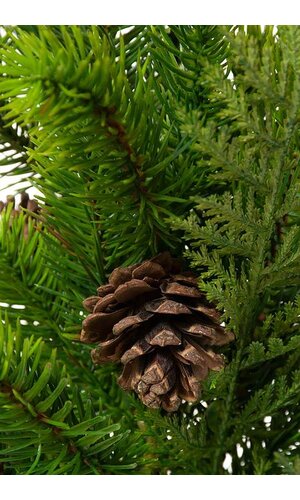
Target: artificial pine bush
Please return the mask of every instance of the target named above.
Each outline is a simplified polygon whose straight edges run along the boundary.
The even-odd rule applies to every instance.
[[[299,331],[300,239],[299,182],[300,126],[300,27],[213,26],[4,26],[1,42],[0,117],[1,160],[0,172],[14,188],[16,174],[38,189],[36,212],[21,205],[16,214],[12,203],[1,204],[0,225],[0,473],[5,474],[300,474],[300,335]]]

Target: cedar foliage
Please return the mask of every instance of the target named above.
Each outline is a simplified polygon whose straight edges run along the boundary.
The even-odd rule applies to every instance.
[[[204,26],[5,26],[1,42],[0,116],[1,176],[25,174],[39,191],[42,210],[35,223],[25,213],[13,218],[11,204],[0,216],[0,297],[2,314],[0,328],[0,469],[6,474],[299,474],[300,430],[299,238],[300,55],[294,50],[300,43],[300,28],[296,26],[264,27]],[[90,347],[78,342],[83,315],[82,300],[93,293],[115,267],[136,263],[164,250],[184,259],[199,277],[199,285],[216,304],[226,324],[235,334],[237,340],[223,349],[227,366],[205,380],[200,403],[183,405],[173,416],[144,407],[133,395],[123,392],[116,384],[118,369],[115,365],[91,366]],[[231,467],[224,468],[223,462],[228,453],[232,460]]]

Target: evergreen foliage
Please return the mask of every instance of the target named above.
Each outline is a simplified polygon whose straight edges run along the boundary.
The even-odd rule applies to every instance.
[[[0,114],[0,175],[25,175],[40,192],[41,213],[33,218],[24,213],[14,217],[12,204],[0,214],[0,300],[3,311],[0,327],[0,473],[13,474],[299,474],[300,431],[300,335],[299,331],[300,221],[299,191],[300,57],[295,49],[300,43],[300,28],[296,26],[265,27],[207,26],[8,26],[1,41]],[[133,395],[123,392],[117,384],[118,368],[113,365],[94,367],[90,359],[90,347],[78,342],[83,315],[82,300],[91,295],[115,267],[134,264],[166,249],[181,258],[198,274],[199,284],[223,315],[222,319],[237,339],[222,349],[227,364],[221,372],[210,374],[203,386],[201,401],[194,405],[186,403],[173,415],[145,408]],[[231,456],[231,467],[223,468],[224,458]]]

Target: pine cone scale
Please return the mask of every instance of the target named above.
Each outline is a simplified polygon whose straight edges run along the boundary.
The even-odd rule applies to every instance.
[[[109,278],[109,285],[110,285],[115,288],[125,283],[129,280],[131,279],[131,272],[129,268],[116,268],[111,274]]]
[[[134,329],[141,325],[142,323],[146,322],[154,316],[150,313],[146,311],[142,311],[138,314],[133,316],[128,316],[124,318],[122,318],[119,322],[115,324],[112,331],[113,335],[119,335],[125,331],[128,330]]]
[[[92,356],[93,362],[97,364],[106,362],[110,362],[119,360],[128,349],[131,344],[131,339],[123,335],[122,338],[115,338],[102,343],[102,347],[101,350],[92,350]]]
[[[173,412],[177,411],[181,403],[181,400],[178,394],[177,389],[171,391],[165,395],[165,396],[162,400],[162,407],[165,411],[169,412]]]
[[[178,393],[181,398],[192,402],[198,399],[200,392],[200,388],[199,384],[190,367],[190,366],[183,365],[179,365],[179,369],[181,373]]]
[[[126,303],[134,299],[142,294],[152,292],[156,290],[144,281],[136,279],[132,279],[132,280],[128,282],[118,286],[113,295],[116,301],[120,303]]]
[[[126,364],[121,375],[118,379],[118,382],[124,390],[135,390],[137,385],[141,379],[144,367],[144,360],[140,358],[137,358],[132,361]]]
[[[181,284],[176,282],[171,282],[167,283],[163,283],[160,288],[163,293],[167,296],[169,295],[173,296],[186,297],[195,298],[199,298],[203,296],[199,290],[194,287],[186,285]]]
[[[214,322],[219,322],[220,320],[220,314],[215,310],[211,308],[207,307],[201,303],[197,303],[199,304],[190,304],[189,306],[192,311],[198,312],[201,314],[202,314],[210,319]]]
[[[91,296],[83,301],[83,304],[84,308],[90,312],[93,312],[94,310],[94,308],[99,300],[99,297],[97,296]]]
[[[132,277],[135,279],[143,279],[146,277],[154,279],[159,280],[165,276],[166,276],[166,273],[163,267],[159,264],[154,262],[146,261],[135,269],[132,273]]]
[[[111,309],[114,305],[115,307],[117,303],[115,299],[115,294],[107,294],[100,302],[99,298],[93,310],[94,313],[98,313],[103,312],[109,308]]]
[[[124,353],[120,359],[121,363],[125,364],[137,357],[145,354],[149,352],[152,348],[152,346],[143,338],[141,338],[128,350]]]
[[[161,323],[156,324],[145,337],[148,343],[152,345],[156,345],[162,347],[169,345],[181,345],[181,336],[167,323]]]
[[[160,382],[151,386],[151,392],[152,392],[157,395],[161,395],[165,394],[171,389],[172,389],[176,381],[176,374],[175,369],[171,369]]]
[[[159,299],[146,303],[144,307],[146,311],[158,314],[172,315],[192,314],[188,307],[181,303],[172,300],[166,299]]]
[[[170,358],[160,352],[156,352],[149,364],[147,366],[142,377],[143,381],[148,384],[156,384],[160,382],[164,377],[167,371],[169,371],[172,367],[172,362]]]
[[[104,297],[105,295],[113,293],[115,291],[115,287],[113,285],[109,284],[105,285],[103,285],[97,288],[98,298],[99,301],[99,297],[100,297]]]
[[[99,312],[101,313],[93,313],[88,316],[83,322],[83,329],[87,337],[90,335],[94,336],[95,332],[99,336],[99,340],[106,340],[107,335],[109,334],[115,322],[116,322],[123,318],[129,308],[124,308],[110,313]]]
[[[143,396],[141,396],[141,398],[142,402],[148,407],[154,409],[159,409],[160,407],[160,402],[158,396],[153,393],[150,392]]]

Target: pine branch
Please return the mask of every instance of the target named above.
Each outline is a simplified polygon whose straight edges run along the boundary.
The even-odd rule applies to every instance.
[[[4,463],[5,471],[23,474],[98,474],[107,471],[116,473],[136,467],[135,463],[130,462],[131,449],[127,454],[125,437],[128,433],[119,433],[120,423],[111,424],[107,416],[97,414],[94,403],[91,403],[84,391],[76,390],[64,367],[56,360],[56,350],[52,351],[50,357],[45,359],[43,355],[44,346],[40,339],[36,341],[31,337],[22,342],[19,326],[13,336],[6,317],[5,324],[1,323],[0,339],[1,345],[0,404],[1,408],[0,427],[0,461]],[[121,445],[116,444],[123,441]]]
[[[284,284],[284,280],[297,287],[297,261],[298,249],[295,243],[299,237],[299,227],[295,226],[286,230],[272,256],[272,243],[279,219],[292,210],[298,185],[298,176],[291,158],[294,145],[298,139],[298,117],[297,106],[287,93],[281,100],[286,102],[284,124],[273,121],[272,110],[282,89],[277,82],[285,81],[290,77],[283,72],[283,67],[278,68],[278,79],[275,85],[273,79],[266,85],[267,73],[277,67],[277,43],[269,36],[262,39],[259,51],[262,55],[259,63],[253,52],[261,37],[251,34],[247,37],[241,32],[233,39],[228,65],[237,60],[239,65],[233,81],[225,81],[219,68],[207,65],[206,84],[211,86],[215,101],[222,100],[224,105],[217,114],[226,126],[224,131],[219,134],[215,118],[211,118],[194,147],[202,155],[201,164],[225,193],[195,199],[199,217],[192,216],[184,222],[174,218],[174,227],[185,231],[187,241],[192,250],[187,250],[186,254],[201,273],[201,287],[206,290],[210,299],[217,301],[221,310],[225,309],[225,317],[237,335],[236,351],[225,378],[219,389],[221,395],[227,381],[225,402],[220,406],[221,422],[216,431],[214,440],[215,444],[212,473],[221,473],[222,460],[228,445],[228,436],[232,430],[232,418],[239,407],[239,378],[246,350],[253,337],[260,312],[272,293],[273,297]],[[277,357],[298,347],[296,338],[286,347],[270,342],[271,351],[268,356],[260,351],[261,361],[264,355],[264,366],[274,358],[273,370]],[[296,84],[289,89],[299,104],[299,90]],[[266,165],[259,158],[267,153],[268,161]],[[265,107],[259,106],[262,96],[267,103]],[[244,176],[244,165],[248,164],[248,175]],[[284,406],[285,402],[277,400],[278,408]],[[262,388],[258,394],[266,394],[266,388]],[[255,71],[261,73],[255,82]],[[192,129],[186,128],[186,132],[190,133]],[[247,92],[251,84],[251,92]],[[243,421],[242,428],[247,424]]]
[[[24,213],[14,214],[11,205],[1,213],[0,222],[0,254],[1,268],[0,277],[1,283],[0,300],[7,305],[6,310],[9,317],[15,319],[21,315],[25,330],[34,328],[36,335],[41,335],[45,338],[55,337],[55,342],[66,344],[68,337],[68,329],[78,322],[78,315],[81,308],[81,297],[78,286],[79,272],[73,282],[66,278],[64,284],[60,281],[61,277],[55,266],[58,255],[61,255],[60,261],[66,268],[66,261],[63,257],[63,249],[45,233],[45,229],[39,224],[34,223],[31,217]],[[73,298],[66,315],[66,293]],[[54,244],[56,259],[53,259],[53,253],[48,257],[48,250],[53,251]],[[75,337],[73,332],[69,338]],[[33,326],[38,325],[39,329]]]
[[[158,79],[159,83],[169,90],[171,95],[175,95],[178,100],[186,101],[190,107],[201,108],[208,116],[216,111],[209,105],[206,89],[201,84],[200,80],[202,76],[203,65],[208,61],[217,65],[225,65],[226,57],[228,50],[228,44],[225,38],[225,30],[220,26],[151,26],[151,38],[153,42],[150,46],[150,51],[154,62],[154,66],[159,75]]]
[[[84,175],[82,181],[85,185],[92,184],[85,194],[87,203],[97,200],[97,209],[101,213],[99,221],[104,230],[104,236],[107,252],[114,256],[116,235],[120,241],[117,246],[120,257],[127,251],[129,238],[132,247],[137,241],[141,253],[144,246],[141,242],[147,237],[152,248],[156,248],[159,231],[164,240],[167,236],[167,228],[161,224],[160,209],[154,193],[151,197],[143,179],[147,178],[153,182],[153,161],[157,162],[156,175],[166,166],[160,160],[168,158],[164,147],[157,155],[157,148],[161,127],[161,120],[158,116],[160,127],[154,126],[155,117],[152,92],[150,85],[146,88],[143,80],[146,64],[137,66],[137,77],[134,94],[129,88],[124,72],[124,50],[122,49],[120,61],[116,64],[109,54],[109,50],[104,39],[102,43],[96,30],[89,34],[90,47],[94,47],[101,41],[104,52],[95,49],[96,60],[90,73],[89,66],[90,59],[89,46],[86,47],[87,58],[81,62],[80,69],[71,69],[68,51],[53,38],[50,30],[44,32],[52,49],[48,54],[49,63],[52,68],[50,74],[33,76],[31,66],[36,58],[21,57],[22,88],[29,82],[35,90],[27,95],[18,105],[18,112],[12,111],[15,119],[20,123],[30,122],[33,113],[40,118],[43,128],[38,130],[39,146],[36,151],[31,153],[32,158],[44,163],[45,154],[51,155],[60,169],[65,162],[65,153],[61,151],[61,143],[70,148],[70,158],[73,158],[74,168],[70,163],[68,170],[82,171],[79,164],[83,164],[88,175]],[[63,86],[55,57],[57,51],[69,59]],[[15,70],[13,67],[9,89],[7,76],[2,83],[2,90],[7,89],[9,94],[16,88]],[[71,46],[74,64],[77,64],[79,55],[75,48],[74,42],[65,29],[62,34]],[[138,217],[137,231],[133,238],[128,221]],[[31,42],[38,52],[42,44],[40,39],[31,35]],[[115,214],[114,225],[107,221],[107,213],[112,213],[112,203]],[[147,136],[150,141],[146,152],[139,149]],[[28,36],[23,34],[15,41],[17,47],[22,50],[22,36],[27,40]],[[98,178],[99,172],[99,160],[102,164],[101,168],[103,181],[100,189]],[[103,146],[112,149],[114,153],[103,157]],[[50,198],[51,194],[42,184],[38,186],[44,191],[44,195]],[[57,106],[65,111],[63,118],[56,112]],[[56,140],[47,125],[56,130]],[[3,57],[17,57],[14,52],[9,55],[3,53]],[[142,94],[144,98],[143,111],[140,103]],[[155,136],[156,144],[151,143],[151,136]],[[102,76],[99,81],[98,75],[103,66]],[[121,94],[122,85],[127,89],[125,93]],[[82,42],[77,32],[77,44]],[[136,195],[132,196],[132,188],[136,188]],[[109,81],[109,95],[105,87]],[[82,142],[83,132],[88,137]],[[69,145],[64,143],[69,136]],[[11,108],[9,103],[4,109]],[[12,114],[7,112],[6,119]],[[181,153],[180,148],[175,158]],[[151,164],[146,160],[151,157]],[[110,235],[114,226],[114,233]],[[59,103],[55,103],[58,97]]]

